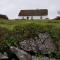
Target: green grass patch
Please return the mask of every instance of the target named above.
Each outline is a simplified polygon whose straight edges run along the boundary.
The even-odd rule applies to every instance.
[[[52,38],[54,43],[57,43],[58,46],[58,42],[60,39],[60,20],[32,20],[34,21],[30,20],[6,20],[0,19],[0,46],[9,46],[14,45],[15,46],[19,46],[19,42],[23,40],[28,38],[32,38],[36,37],[39,33],[48,32]],[[0,48],[0,51],[4,51],[3,47],[1,50]],[[58,47],[59,49],[60,47],[60,46]]]

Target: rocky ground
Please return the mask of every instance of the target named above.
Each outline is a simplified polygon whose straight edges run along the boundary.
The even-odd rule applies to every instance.
[[[13,53],[16,54],[17,58],[18,56],[18,60],[56,60],[58,59],[46,57],[42,57],[32,56],[26,52],[15,47],[12,47],[10,48]],[[10,58],[6,55],[5,55],[0,54],[1,55],[0,58],[1,59],[7,59],[10,60],[7,58]],[[12,60],[17,60],[14,58],[12,58]]]
[[[47,56],[37,57],[35,54],[37,54],[37,53],[42,53],[43,55],[45,55],[45,54],[50,54],[51,52],[55,52],[56,51],[56,47],[55,44],[53,42],[52,38],[50,36],[48,33],[39,33],[38,36],[33,39],[33,38],[30,38],[20,42],[20,47],[19,48],[12,46],[10,47],[10,50],[12,53],[15,54],[18,59],[18,60],[57,60],[57,59],[55,59],[54,57],[52,58]],[[0,59],[1,59],[1,55],[0,55]],[[14,57],[13,58],[15,60]],[[6,56],[8,56],[6,55]],[[7,54],[7,53],[6,53]],[[9,57],[8,57],[9,58]]]

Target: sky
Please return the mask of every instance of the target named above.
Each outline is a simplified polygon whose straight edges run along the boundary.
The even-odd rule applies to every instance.
[[[48,16],[49,18],[53,18],[59,15],[57,12],[60,11],[60,6],[59,8],[60,2],[60,0],[0,0],[0,14],[3,14],[8,16],[10,18],[8,19],[13,19],[18,18],[18,13],[19,15],[20,10],[25,9],[48,9]]]

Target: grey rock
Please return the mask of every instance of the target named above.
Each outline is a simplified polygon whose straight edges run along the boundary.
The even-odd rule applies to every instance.
[[[22,50],[12,46],[11,48],[10,46],[10,50],[15,54],[16,54],[16,55],[19,59],[20,60],[32,60],[32,56],[26,52]]]
[[[40,57],[32,56],[32,60],[57,60],[55,58],[51,58],[45,57]]]
[[[7,53],[5,51],[4,54],[0,53],[0,60],[3,59],[8,59]]]
[[[36,53],[41,52],[44,54],[50,54],[51,52],[55,52],[56,50],[55,44],[53,43],[52,39],[48,33],[47,32],[45,33],[39,33],[37,38],[36,36],[34,39],[32,38],[27,39],[21,42],[20,43],[20,48],[21,48],[26,51],[32,51]]]

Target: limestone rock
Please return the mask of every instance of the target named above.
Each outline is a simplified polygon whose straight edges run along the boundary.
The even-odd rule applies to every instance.
[[[41,58],[34,56],[32,56],[32,60],[57,60],[55,58],[51,58],[45,57],[39,57]]]
[[[0,60],[4,59],[8,59],[7,53],[5,51],[4,54],[0,53]]]
[[[10,46],[10,50],[15,54],[16,54],[16,55],[19,59],[20,60],[32,60],[32,56],[26,52],[22,50],[12,46],[11,48]]]
[[[55,44],[53,43],[52,39],[48,33],[39,33],[37,38],[36,36],[33,40],[33,38],[30,38],[21,42],[20,43],[20,48],[21,48],[26,51],[30,52],[31,51],[35,53],[36,53],[40,52],[44,54],[48,54],[52,52],[55,52],[56,50]]]

